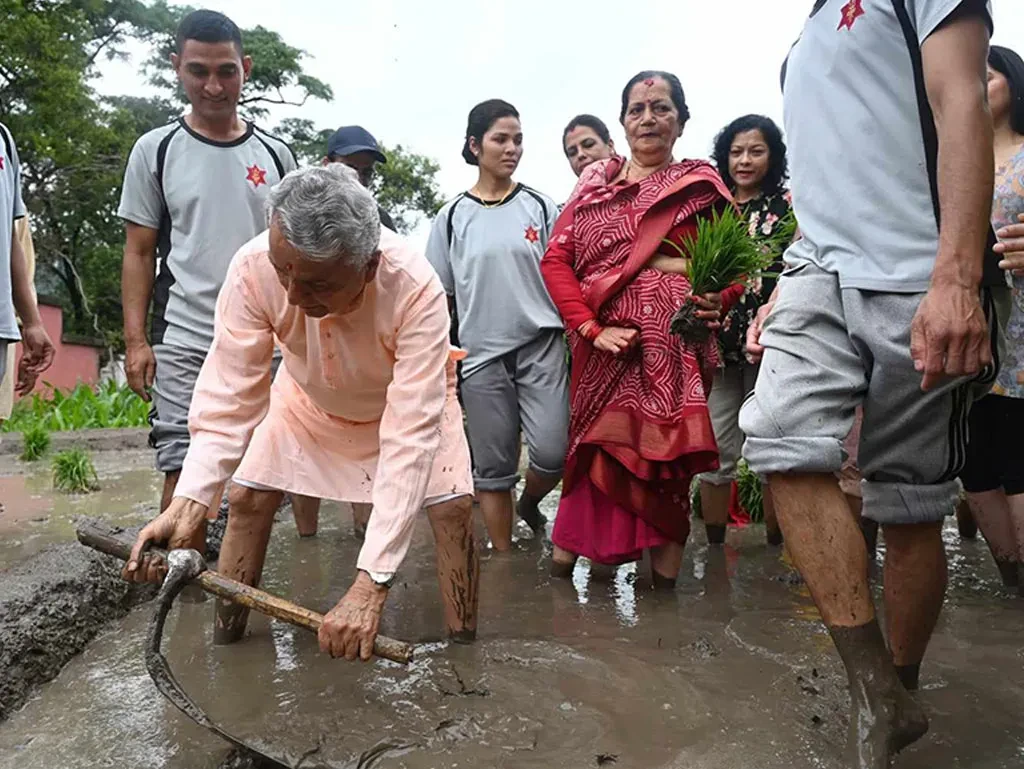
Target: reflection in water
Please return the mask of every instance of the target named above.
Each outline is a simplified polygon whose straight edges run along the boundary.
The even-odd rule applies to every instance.
[[[627,627],[634,627],[639,621],[639,616],[637,610],[637,599],[635,587],[638,569],[636,562],[621,565],[616,569],[612,586],[612,591],[615,598],[615,605],[616,613],[621,624]]]

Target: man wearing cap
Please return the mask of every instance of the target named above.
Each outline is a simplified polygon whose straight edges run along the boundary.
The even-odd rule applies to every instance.
[[[323,161],[323,165],[340,162],[346,164],[357,172],[360,181],[365,187],[369,188],[377,162],[383,164],[387,162],[387,158],[381,151],[376,139],[365,129],[360,126],[346,126],[338,129],[328,140],[327,154]],[[378,206],[381,223],[390,230],[397,231],[392,219],[386,211]]]

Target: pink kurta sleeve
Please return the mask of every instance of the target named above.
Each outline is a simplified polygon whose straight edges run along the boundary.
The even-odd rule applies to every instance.
[[[219,501],[212,499],[223,483],[231,477],[241,460],[255,429],[265,416],[269,406],[274,335],[251,271],[251,259],[257,256],[237,256],[232,263],[218,298],[215,316],[214,340],[197,379],[189,413],[190,445],[174,495],[182,496],[209,506]]]
[[[403,560],[411,542],[416,516],[423,507],[435,455],[439,447],[446,394],[446,368],[449,355],[449,324],[446,297],[436,277],[405,301],[399,312],[393,379],[387,390],[386,403],[380,423],[380,450],[372,497],[372,513],[357,564],[358,569],[379,572],[396,572]]]

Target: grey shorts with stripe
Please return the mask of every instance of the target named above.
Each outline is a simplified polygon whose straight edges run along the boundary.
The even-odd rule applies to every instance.
[[[524,435],[529,454],[529,466],[537,474],[550,477],[560,475],[564,466],[568,435],[568,370],[563,331],[550,330],[523,346],[487,363],[462,379],[461,393],[473,463],[474,485],[478,491],[503,491],[513,488],[519,481],[520,430]]]
[[[189,447],[188,415],[197,378],[207,355],[205,351],[160,344],[155,344],[153,348],[157,366],[151,395],[152,400],[149,418],[151,429],[149,439],[150,446],[156,450],[156,468],[159,472],[171,473],[180,471]],[[276,350],[272,369],[275,373],[280,361],[279,354]]]
[[[156,358],[156,372],[151,395],[152,401],[149,418],[151,429],[149,440],[150,446],[156,450],[156,469],[164,474],[180,471],[189,446],[188,414],[196,381],[206,356],[204,351],[158,344],[152,347]]]
[[[845,459],[843,444],[853,425],[856,406],[864,405],[859,455],[865,516],[884,524],[933,523],[952,513],[958,491],[957,476],[965,462],[968,412],[972,401],[986,392],[996,371],[991,366],[976,380],[954,380],[923,393],[910,353],[910,327],[924,293],[893,293],[840,289],[838,276],[801,262],[783,272],[777,304],[766,322],[762,336],[765,352],[756,386],[740,412],[740,425],[747,437],[743,453],[752,470],[760,474],[796,472],[836,473]],[[987,293],[986,313],[994,309]]]

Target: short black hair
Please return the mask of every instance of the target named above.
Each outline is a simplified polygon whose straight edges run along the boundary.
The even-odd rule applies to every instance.
[[[587,127],[593,130],[601,140],[606,144],[610,143],[611,139],[610,133],[606,124],[597,117],[589,114],[580,114],[575,117],[568,123],[563,132],[563,137],[562,142],[564,151],[565,141],[569,133],[579,127]]]
[[[628,82],[623,90],[621,100],[620,123],[624,121],[628,106],[630,92],[636,84],[649,79],[662,79],[669,85],[671,98],[679,114],[680,124],[685,124],[691,116],[686,103],[685,96],[680,80],[676,75],[665,71],[647,70],[638,73]]]
[[[176,52],[181,55],[186,41],[191,40],[206,43],[217,43],[230,42],[235,44],[240,55],[244,54],[241,32],[239,28],[232,20],[222,13],[210,10],[200,9],[187,14],[179,23],[176,33]]]
[[[732,121],[719,132],[714,141],[714,160],[720,175],[730,190],[735,192],[736,184],[729,172],[729,160],[732,143],[738,134],[753,130],[759,130],[764,138],[769,150],[769,163],[767,172],[762,184],[762,192],[767,195],[777,194],[783,190],[788,174],[788,163],[786,146],[780,128],[771,118],[756,114],[748,114]]]
[[[506,117],[513,117],[519,120],[520,114],[512,104],[500,99],[490,99],[476,105],[469,114],[464,145],[462,155],[467,164],[478,166],[479,162],[476,156],[472,153],[470,146],[470,138],[476,139],[478,143],[482,143],[484,134],[500,119]]]
[[[1002,46],[992,45],[989,52],[988,63],[992,68],[1000,73],[1006,78],[1010,93],[1010,124],[1013,131],[1019,134],[1024,134],[1024,61],[1015,51]]]

